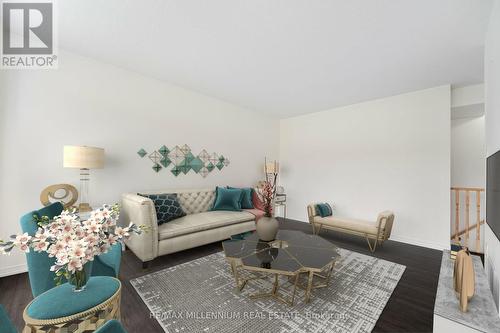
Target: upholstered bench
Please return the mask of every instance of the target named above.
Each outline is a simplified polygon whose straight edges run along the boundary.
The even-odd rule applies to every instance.
[[[25,323],[25,327],[23,332],[49,332],[53,333],[64,332],[85,332],[94,331],[110,319],[119,319],[120,315],[120,306],[121,284],[118,279],[111,277],[91,277],[83,291],[77,292],[73,291],[73,286],[67,283],[62,284],[43,293],[36,297],[32,302],[28,304],[24,311],[23,316]]]
[[[390,237],[394,219],[394,214],[389,211],[385,211],[379,214],[376,221],[370,221],[333,216],[322,217],[318,215],[315,206],[317,204],[310,204],[307,208],[309,221],[313,229],[313,233],[319,234],[322,228],[328,229],[344,233],[365,237],[371,252],[375,251],[378,244],[381,244]]]

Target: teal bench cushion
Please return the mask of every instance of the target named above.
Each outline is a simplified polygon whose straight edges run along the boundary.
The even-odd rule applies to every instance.
[[[120,287],[120,283],[118,279],[102,276],[90,278],[84,290],[80,292],[73,292],[73,286],[67,283],[51,289],[36,297],[27,309],[27,313],[31,318],[40,320],[53,319],[69,316],[88,310],[104,302],[113,296],[117,292]]]
[[[319,216],[320,215],[322,217],[332,216],[333,215],[333,211],[331,207],[328,203],[321,203],[316,205],[316,210]]]

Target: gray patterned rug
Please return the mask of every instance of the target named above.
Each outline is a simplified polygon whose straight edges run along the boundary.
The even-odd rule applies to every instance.
[[[248,295],[273,288],[271,279],[250,281],[241,293],[236,291],[233,276],[222,252],[211,255],[140,277],[130,281],[151,312],[166,332],[325,332],[371,332],[404,271],[405,266],[339,248],[341,256],[333,271],[329,287],[314,290],[311,302],[307,304],[303,301],[304,292],[299,289],[295,305],[291,307],[272,299],[250,299]],[[286,283],[280,292],[286,295],[288,289]]]

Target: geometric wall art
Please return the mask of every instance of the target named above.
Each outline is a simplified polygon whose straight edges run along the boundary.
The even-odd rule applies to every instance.
[[[141,148],[137,153],[142,159],[147,155],[149,159],[153,164],[151,168],[157,173],[164,169],[170,167],[170,172],[175,176],[189,173],[191,171],[205,177],[216,169],[220,171],[225,167],[228,167],[230,163],[229,159],[216,153],[208,153],[204,148],[199,154],[195,155],[192,152],[190,147],[186,143],[185,145],[172,147],[171,149],[164,145],[148,154],[148,153],[145,149]]]

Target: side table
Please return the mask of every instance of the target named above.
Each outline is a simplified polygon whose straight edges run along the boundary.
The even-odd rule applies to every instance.
[[[120,310],[121,284],[119,280],[115,278],[106,276],[99,276],[90,278],[84,290],[80,292],[74,292],[72,285],[66,283],[51,289],[40,295],[27,305],[23,313],[23,318],[25,322],[25,327],[22,333],[36,333],[43,332],[60,333],[73,332],[78,333],[83,332],[94,331],[109,320],[114,319],[120,320]]]

